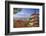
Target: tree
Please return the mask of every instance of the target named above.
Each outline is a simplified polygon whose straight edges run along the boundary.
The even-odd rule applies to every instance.
[[[14,9],[13,13],[15,14],[21,11],[23,9],[19,8],[14,8],[13,11]]]

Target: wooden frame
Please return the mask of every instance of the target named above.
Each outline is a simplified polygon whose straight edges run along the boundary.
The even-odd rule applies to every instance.
[[[40,3],[30,2],[24,2],[12,1],[5,1],[5,35],[11,35],[22,34],[28,34],[32,33],[30,34],[37,33],[44,33],[45,29],[43,28],[45,28],[44,26],[45,20],[44,22],[45,18],[44,19],[45,15],[44,13],[45,13],[44,3]],[[33,5],[42,5],[42,11],[43,11],[42,15],[43,13],[42,18],[43,18],[42,21],[43,25],[42,23],[43,26],[42,29],[43,27],[42,31],[30,31],[18,32],[10,32],[10,15],[9,17],[10,13],[10,9],[9,5],[12,4],[22,4]]]

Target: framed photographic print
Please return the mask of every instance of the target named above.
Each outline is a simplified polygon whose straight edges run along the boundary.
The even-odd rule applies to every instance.
[[[45,17],[44,13],[44,9],[45,11],[44,7],[44,3],[40,3],[30,2],[25,2],[13,1],[5,1],[5,35],[10,35],[23,34],[28,34],[33,33],[31,34],[36,33],[44,33],[44,15]]]

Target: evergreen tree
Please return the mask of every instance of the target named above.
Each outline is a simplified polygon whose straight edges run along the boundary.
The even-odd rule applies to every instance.
[[[13,13],[15,14],[21,11],[23,9],[19,8],[14,8],[13,11],[14,9]]]

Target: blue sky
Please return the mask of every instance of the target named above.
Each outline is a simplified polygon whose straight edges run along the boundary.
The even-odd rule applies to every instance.
[[[14,17],[18,16],[17,17],[19,16],[24,17],[22,16],[26,17],[27,15],[27,17],[32,15],[34,12],[39,13],[39,9],[27,8],[21,8],[23,9],[19,12],[15,14],[14,13]]]
[[[24,16],[33,15],[31,14],[35,12],[38,13],[39,11],[39,9],[35,9],[29,8],[23,8],[21,11],[15,14],[17,16]]]

